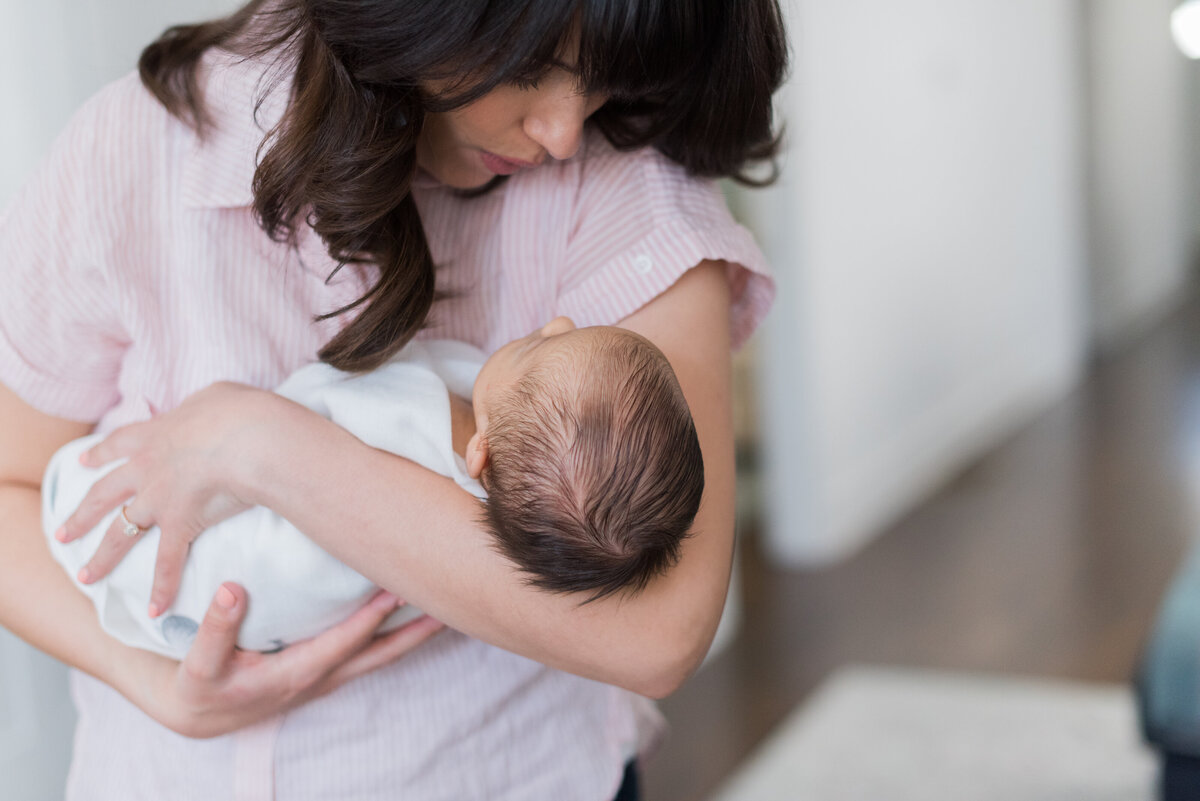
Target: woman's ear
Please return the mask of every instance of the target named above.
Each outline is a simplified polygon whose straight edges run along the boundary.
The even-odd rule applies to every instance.
[[[487,463],[488,459],[488,445],[486,436],[482,432],[478,432],[471,437],[466,447],[466,462],[468,475],[478,480]]]

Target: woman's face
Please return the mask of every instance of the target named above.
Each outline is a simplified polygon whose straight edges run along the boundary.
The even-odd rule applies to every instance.
[[[480,188],[498,175],[507,175],[542,164],[548,158],[565,159],[574,155],[581,145],[585,120],[605,103],[607,95],[581,91],[571,65],[563,63],[553,67],[535,81],[520,85],[502,85],[472,103],[450,112],[427,114],[417,148],[418,164],[442,183],[458,189]]]

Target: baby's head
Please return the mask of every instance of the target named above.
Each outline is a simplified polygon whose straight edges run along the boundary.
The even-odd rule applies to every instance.
[[[579,328],[562,316],[528,337],[506,344],[485,363],[476,382],[473,399],[477,430],[467,449],[468,469],[487,489],[486,520],[501,552],[528,574],[532,585],[555,592],[589,592],[591,600],[625,590],[635,592],[676,563],[699,505],[703,487],[703,463],[694,424],[676,378],[664,355],[647,340],[625,329],[606,327]]]

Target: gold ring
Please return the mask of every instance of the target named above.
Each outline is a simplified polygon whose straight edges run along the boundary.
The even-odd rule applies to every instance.
[[[143,533],[143,529],[128,519],[127,512],[128,506],[123,506],[120,515],[124,525],[123,531],[126,536],[132,538],[136,537]]]

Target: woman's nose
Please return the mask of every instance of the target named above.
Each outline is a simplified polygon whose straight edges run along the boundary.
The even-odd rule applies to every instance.
[[[546,98],[535,106],[525,119],[525,133],[547,151],[552,158],[562,160],[574,156],[582,143],[584,124],[590,111],[588,94],[570,92]]]

